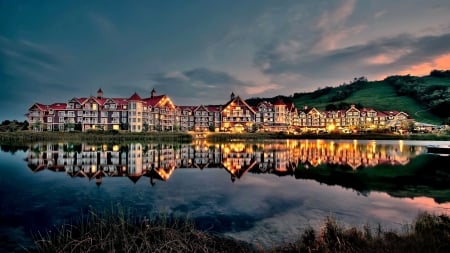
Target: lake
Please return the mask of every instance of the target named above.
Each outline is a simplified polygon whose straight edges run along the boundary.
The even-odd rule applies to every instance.
[[[341,224],[361,227],[366,224],[375,228],[380,224],[385,228],[401,231],[422,211],[440,214],[450,214],[450,156],[427,153],[427,145],[450,145],[444,141],[300,140],[233,141],[226,143],[208,143],[202,139],[191,144],[169,143],[124,143],[96,145],[85,143],[39,143],[22,147],[1,146],[0,159],[0,225],[1,248],[5,251],[33,245],[30,234],[52,228],[53,224],[61,224],[78,218],[92,209],[101,210],[119,207],[133,210],[137,215],[150,216],[165,213],[191,217],[199,229],[221,234],[264,246],[294,241],[301,230],[308,226],[318,229],[327,216],[334,216]]]

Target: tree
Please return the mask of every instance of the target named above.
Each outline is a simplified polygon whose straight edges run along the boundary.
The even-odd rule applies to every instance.
[[[77,122],[74,127],[74,130],[77,131],[82,131],[82,123],[81,122]]]
[[[41,123],[39,120],[37,121],[33,124],[33,130],[40,131],[41,129]]]
[[[128,123],[121,123],[120,128],[122,130],[128,130]]]
[[[29,124],[27,120],[26,119],[23,123],[21,130],[28,130]]]

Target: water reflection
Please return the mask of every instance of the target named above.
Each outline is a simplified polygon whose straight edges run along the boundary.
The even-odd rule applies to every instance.
[[[362,141],[287,140],[283,141],[270,141],[255,143],[234,142],[221,144],[209,144],[205,142],[200,142],[193,144],[171,144],[139,143],[107,145],[72,144],[68,143],[50,144],[35,144],[29,147],[27,154],[28,167],[35,173],[46,169],[59,172],[65,172],[71,177],[84,177],[95,181],[96,185],[101,185],[103,177],[128,177],[134,184],[143,177],[148,177],[151,185],[155,184],[157,180],[165,181],[169,179],[176,169],[193,168],[224,168],[230,175],[232,183],[244,176],[247,172],[275,174],[279,176],[294,175],[296,170],[309,169],[325,165],[329,167],[342,166],[356,170],[366,167],[373,167],[383,165],[407,165],[413,157],[426,152],[425,148],[421,146],[406,146],[402,141],[387,143],[378,143],[374,141]]]
[[[26,147],[15,147],[1,146],[0,165],[2,172],[0,179],[0,205],[9,207],[3,209],[0,233],[15,242],[23,240],[22,236],[13,231],[26,231],[61,223],[86,211],[89,207],[104,208],[117,203],[137,210],[139,214],[146,215],[159,212],[162,208],[169,213],[187,214],[194,219],[199,228],[232,236],[241,240],[269,245],[275,242],[290,241],[308,224],[319,226],[325,217],[331,213],[347,224],[360,225],[366,222],[373,225],[380,224],[389,228],[399,228],[414,218],[419,210],[449,214],[450,202],[450,158],[426,153],[426,146],[433,143],[421,141],[285,140],[281,141],[268,140],[261,142],[199,143],[187,144],[124,143],[113,145],[97,145],[69,143],[37,144]]]

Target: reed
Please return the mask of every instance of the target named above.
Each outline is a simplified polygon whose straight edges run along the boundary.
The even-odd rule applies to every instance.
[[[35,248],[26,250],[30,252],[263,252],[322,252],[326,253],[337,252],[363,252],[368,253],[377,252],[450,252],[450,217],[444,214],[440,215],[431,214],[426,212],[420,213],[412,223],[406,225],[403,231],[384,230],[381,226],[371,227],[366,224],[362,228],[352,227],[346,227],[338,222],[333,216],[327,216],[318,232],[311,227],[309,227],[299,233],[298,239],[292,242],[269,248],[264,248],[234,239],[197,230],[189,217],[182,217],[161,213],[150,218],[137,216],[132,211],[119,208],[105,211],[90,211],[75,222],[58,226],[44,233],[36,232],[34,236]]]
[[[252,246],[244,242],[199,231],[194,228],[194,223],[187,217],[181,217],[162,213],[151,218],[137,216],[131,211],[120,208],[102,211],[91,210],[77,221],[57,226],[43,233],[38,232],[33,235],[36,247],[28,252],[133,252],[227,252],[231,249],[237,249],[241,252],[253,252]]]

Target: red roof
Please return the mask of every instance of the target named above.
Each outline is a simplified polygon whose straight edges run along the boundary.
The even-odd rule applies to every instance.
[[[96,102],[97,100],[100,105],[104,105],[107,99],[103,98],[96,98]]]
[[[377,113],[377,115],[378,117],[383,116],[388,116],[386,114],[380,111],[376,111]]]
[[[208,105],[207,107],[208,111],[213,112],[220,112],[221,110],[221,106],[217,105]]]
[[[148,98],[143,99],[144,102],[149,106],[154,106],[160,102],[163,97],[165,97],[165,95],[158,95],[160,96],[156,96]]]
[[[49,109],[58,110],[62,110],[66,109],[67,106],[66,103],[55,103],[51,105],[50,104]]]
[[[178,108],[182,110],[190,110],[191,111],[195,109],[197,107],[195,106],[175,106]]]
[[[35,104],[31,106],[29,110],[31,110],[31,108],[36,107],[41,111],[45,111],[47,109],[47,105],[42,104],[38,103],[35,103]]]
[[[133,101],[138,101],[143,100],[141,98],[137,93],[136,91],[128,100]]]
[[[86,98],[79,98],[77,99],[80,104],[82,104],[88,99]]]
[[[276,102],[275,101],[274,105],[286,105],[279,97]]]

